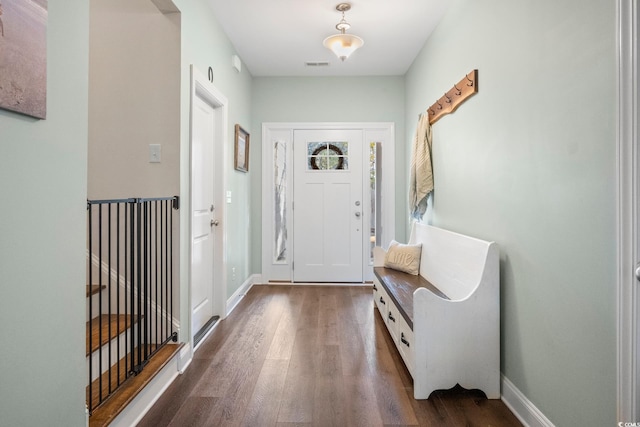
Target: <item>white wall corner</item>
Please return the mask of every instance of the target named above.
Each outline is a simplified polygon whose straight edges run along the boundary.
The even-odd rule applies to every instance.
[[[179,13],[180,11],[177,6],[176,6],[172,0],[151,0],[162,13]]]
[[[236,291],[227,301],[226,308],[226,315],[228,316],[251,288],[255,284],[261,283],[261,275],[256,274],[249,276],[249,277]]]
[[[502,400],[505,404],[526,427],[555,427],[553,423],[507,378],[501,374],[502,390]]]

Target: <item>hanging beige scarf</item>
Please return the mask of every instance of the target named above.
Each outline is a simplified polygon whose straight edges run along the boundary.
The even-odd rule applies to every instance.
[[[421,114],[419,119],[415,137],[413,143],[412,148],[410,168],[410,179],[409,200],[411,217],[420,220],[426,211],[428,196],[434,190],[432,163],[431,153],[432,145],[432,132],[428,114]]]

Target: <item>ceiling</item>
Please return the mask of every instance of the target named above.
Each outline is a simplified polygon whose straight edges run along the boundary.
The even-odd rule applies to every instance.
[[[444,13],[449,2],[445,0],[355,0],[350,2],[352,7],[344,16],[352,27],[346,31],[364,38],[364,45],[343,62],[321,44],[326,37],[339,32],[334,28],[341,18],[341,13],[335,9],[340,0],[208,0],[217,18],[243,62],[253,76],[375,76],[404,75]],[[307,67],[306,62],[329,62],[328,66]]]

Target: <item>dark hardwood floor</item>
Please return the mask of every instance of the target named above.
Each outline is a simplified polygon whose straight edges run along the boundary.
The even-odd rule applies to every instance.
[[[344,426],[522,426],[501,400],[487,400],[482,393],[458,388],[433,393],[429,400],[413,400],[412,380],[391,340],[378,313],[374,308],[370,287],[272,286],[254,286],[228,318],[220,323],[213,332],[202,344],[185,373],[177,378],[139,424],[144,427],[175,426]]]

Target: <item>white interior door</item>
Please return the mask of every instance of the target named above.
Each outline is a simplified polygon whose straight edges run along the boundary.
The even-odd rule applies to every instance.
[[[216,112],[211,104],[196,96],[193,102],[192,117],[192,144],[191,148],[192,164],[192,248],[191,293],[192,327],[192,335],[196,334],[214,315],[214,262],[216,242],[216,213],[214,203],[214,192],[215,188],[214,177],[214,164],[215,116]]]
[[[294,135],[294,181],[294,207],[293,282],[363,282],[363,233],[366,225],[363,219],[363,130],[295,130]]]

